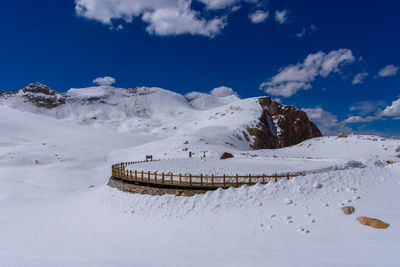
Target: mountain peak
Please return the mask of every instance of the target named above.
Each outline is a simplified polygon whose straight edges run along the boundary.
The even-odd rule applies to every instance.
[[[30,84],[21,90],[25,93],[29,92],[34,93],[41,93],[47,95],[55,95],[55,91],[51,88],[38,82],[35,82]]]

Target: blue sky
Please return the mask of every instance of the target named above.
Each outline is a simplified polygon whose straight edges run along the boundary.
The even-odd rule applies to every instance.
[[[396,1],[350,1],[246,0],[91,0],[65,1],[41,0],[33,1],[19,0],[2,3],[0,22],[0,90],[16,90],[36,81],[49,85],[58,91],[65,91],[72,87],[90,86],[95,77],[111,76],[116,79],[115,86],[125,87],[146,86],[157,86],[183,93],[194,91],[206,92],[221,85],[230,87],[242,97],[270,95],[285,104],[291,104],[305,109],[326,133],[352,132],[377,133],[388,136],[400,136],[400,52],[400,19],[398,15],[400,4]]]

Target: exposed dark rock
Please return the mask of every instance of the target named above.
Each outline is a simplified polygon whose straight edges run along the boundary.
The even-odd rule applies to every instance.
[[[57,93],[49,87],[40,83],[37,82],[29,84],[27,87],[26,87],[21,90],[25,93],[29,92],[34,93],[41,93],[47,95],[54,95]]]
[[[293,106],[284,106],[268,97],[258,98],[263,109],[263,113],[259,119],[259,122],[256,128],[247,128],[248,133],[254,137],[251,147],[254,149],[279,148],[295,145],[303,141],[308,139],[322,136],[322,134],[314,123],[310,121],[306,113]]]
[[[231,153],[225,152],[221,155],[220,159],[222,160],[224,159],[233,158],[234,157]]]

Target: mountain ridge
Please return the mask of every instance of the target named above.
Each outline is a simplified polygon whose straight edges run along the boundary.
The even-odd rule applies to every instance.
[[[323,136],[318,128],[308,117],[306,113],[293,106],[286,106],[274,101],[269,97],[260,97],[241,99],[233,93],[220,96],[210,94],[195,92],[184,95],[171,91],[156,87],[119,88],[110,86],[97,86],[85,88],[72,88],[64,93],[60,93],[45,85],[35,82],[21,89],[10,92],[0,92],[0,104],[19,110],[53,117],[58,119],[71,120],[78,123],[113,129],[122,132],[139,132],[156,135],[162,138],[174,135],[201,135],[213,138],[218,142],[245,149],[251,148],[256,149],[279,148],[295,145],[307,139]]]

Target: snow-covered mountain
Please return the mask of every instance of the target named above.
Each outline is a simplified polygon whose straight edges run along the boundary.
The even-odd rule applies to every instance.
[[[98,128],[105,128],[125,132],[143,133],[158,138],[164,138],[178,135],[196,138],[202,138],[206,137],[214,143],[223,144],[244,149],[256,149],[285,147],[297,144],[307,139],[321,136],[320,130],[308,119],[306,114],[295,107],[282,105],[266,97],[239,99],[235,94],[215,95],[193,92],[184,96],[174,92],[155,87],[119,88],[108,86],[101,86],[77,89],[73,88],[64,93],[59,93],[47,86],[37,83],[33,83],[24,88],[11,92],[0,92],[0,103],[11,108],[61,119],[92,125]]]

